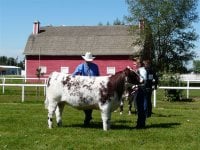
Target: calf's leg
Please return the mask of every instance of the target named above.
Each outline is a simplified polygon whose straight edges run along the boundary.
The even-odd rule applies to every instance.
[[[59,127],[62,126],[62,114],[65,104],[64,102],[59,102],[58,104],[55,112],[56,116],[56,120],[57,124]]]
[[[120,115],[124,114],[123,113],[124,101],[125,100],[121,100],[120,107]]]
[[[53,126],[53,116],[55,112],[57,105],[58,104],[54,102],[50,102],[52,103],[49,103],[48,108],[48,127],[51,129]]]
[[[133,97],[129,97],[128,100],[128,107],[129,105],[128,110],[128,114],[131,115],[132,104],[133,102]]]
[[[100,105],[101,113],[101,115],[103,123],[103,130],[106,131],[110,129],[110,125],[111,115],[111,103],[110,102],[106,102],[106,103],[101,105],[100,103],[101,107]]]

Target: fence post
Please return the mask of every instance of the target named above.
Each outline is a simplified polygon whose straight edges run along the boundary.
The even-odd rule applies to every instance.
[[[189,80],[187,80],[187,100],[189,97]]]
[[[44,89],[44,97],[46,95],[46,91],[47,79],[45,78],[44,86],[45,84]]]
[[[5,91],[5,84],[4,86],[5,82],[5,79],[6,81],[5,76],[2,81],[3,86],[2,87],[2,92],[4,95]]]
[[[24,102],[24,85],[22,85],[22,102]]]
[[[154,88],[153,93],[154,97],[153,95],[154,99],[154,104],[153,102],[154,106],[155,109],[156,105],[156,90]]]

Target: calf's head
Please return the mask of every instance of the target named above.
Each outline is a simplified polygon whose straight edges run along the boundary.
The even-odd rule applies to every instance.
[[[135,71],[131,68],[129,66],[125,68],[124,71],[126,78],[126,82],[128,82],[130,84],[136,85],[140,84],[140,76],[135,72],[137,71]]]

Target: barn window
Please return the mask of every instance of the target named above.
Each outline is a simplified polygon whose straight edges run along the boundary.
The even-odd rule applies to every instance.
[[[115,67],[107,67],[107,74],[115,74]]]
[[[64,73],[68,74],[69,72],[69,67],[61,67],[61,72]]]
[[[47,73],[47,67],[45,66],[40,66],[39,68],[41,69],[41,73]]]

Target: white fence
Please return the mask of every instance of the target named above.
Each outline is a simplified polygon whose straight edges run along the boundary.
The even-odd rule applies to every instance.
[[[30,80],[39,81],[43,81],[45,84],[47,80],[47,78],[39,78],[41,79],[35,78],[9,78],[1,77],[0,79],[2,80],[2,84],[5,84],[6,82],[6,80],[21,80],[25,83],[26,83],[28,79],[29,82],[29,80],[32,81]]]
[[[20,87],[22,88],[22,97],[21,101],[24,102],[24,97],[25,93],[24,90],[25,92],[25,87],[44,87],[44,95],[46,95],[46,84],[0,84],[1,87],[2,85],[2,92],[4,95],[5,91],[5,86]]]
[[[180,89],[187,90],[187,100],[189,97],[189,90],[200,90],[200,87],[190,87],[190,83],[200,83],[200,80],[186,80],[187,84],[187,86],[185,87],[175,87],[163,86],[157,87],[160,89]],[[153,104],[155,108],[156,106],[156,90],[154,90],[153,95]]]
[[[2,85],[2,92],[4,95],[5,91],[5,87],[21,87],[22,91],[21,101],[24,102],[25,97],[25,93],[24,90],[25,92],[25,87],[44,87],[44,95],[46,95],[46,84],[47,78],[40,78],[39,81],[43,81],[43,83],[41,84],[27,84],[26,82],[30,80],[30,81],[33,80],[38,81],[38,78],[7,78],[4,77],[0,78],[2,80],[2,84],[0,84],[1,87]],[[21,80],[25,83],[23,84],[14,84],[6,83],[6,80]]]
[[[2,84],[0,84],[1,87],[2,85],[2,91],[3,95],[5,92],[5,88],[6,86],[21,87],[22,89],[22,102],[24,102],[24,95],[25,95],[24,91],[25,87],[44,87],[44,95],[47,93],[45,93],[46,91],[46,84],[47,78],[42,78],[40,79],[45,81],[44,82],[43,84],[25,84],[27,83],[23,84],[6,84],[6,80],[9,79],[16,80],[14,79],[19,80],[24,80],[26,83],[26,80],[38,80],[38,78],[1,78],[0,79],[2,79]],[[180,89],[187,90],[187,98],[189,98],[189,90],[200,90],[200,87],[190,87],[190,83],[200,83],[200,80],[184,80],[187,82],[187,86],[185,87],[177,87],[161,86],[157,88],[162,89]],[[154,90],[153,93],[153,106],[156,107],[156,90]]]

